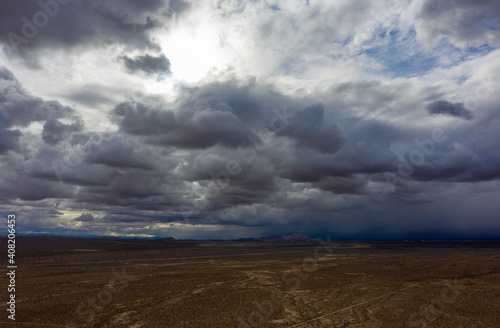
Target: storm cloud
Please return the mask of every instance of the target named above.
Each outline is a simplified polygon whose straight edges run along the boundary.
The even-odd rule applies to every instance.
[[[435,115],[440,114],[457,117],[460,117],[467,120],[472,118],[472,113],[466,109],[463,103],[452,103],[443,100],[439,100],[431,103],[427,107],[427,111],[431,114]]]
[[[149,33],[161,25],[159,18],[162,11],[168,9],[168,3],[160,0],[141,1],[139,4],[133,1],[82,1],[78,0],[66,1],[57,1],[30,1],[14,4],[9,2],[2,6],[3,10],[0,16],[0,30],[2,35],[6,36],[2,41],[6,52],[12,55],[19,55],[32,63],[36,62],[36,52],[46,49],[57,48],[69,49],[85,45],[99,47],[109,44],[120,44],[132,48],[158,49],[158,45],[152,41]]]
[[[170,66],[171,66],[170,62],[167,57],[163,54],[156,57],[147,54],[142,56],[138,56],[134,58],[130,58],[126,56],[120,57],[128,71],[132,73],[141,72],[145,73],[147,77],[148,76],[154,77],[159,80],[163,79],[167,76],[171,74]]]
[[[355,1],[295,3],[280,0],[273,7],[264,1],[241,2],[133,1],[43,1],[47,8],[35,2],[8,2],[0,14],[2,53],[0,60],[0,183],[1,214],[14,212],[23,218],[20,232],[52,233],[78,235],[114,235],[122,232],[181,238],[235,238],[301,232],[315,236],[331,235],[340,238],[403,238],[420,235],[484,238],[499,235],[500,152],[498,6],[495,1],[414,1],[391,1],[391,5]]]
[[[0,66],[0,88],[2,95],[0,98],[0,133],[2,136],[0,143],[0,152],[5,152],[9,150],[16,151],[21,151],[21,142],[22,132],[15,127],[26,127],[36,122],[44,122],[42,136],[43,140],[49,143],[55,144],[75,131],[79,131],[83,129],[83,123],[79,121],[78,116],[72,108],[64,106],[57,101],[45,101],[38,97],[33,96],[25,90],[9,70]],[[76,122],[71,124],[60,123],[59,119],[68,119]]]
[[[85,213],[74,219],[75,221],[84,222],[89,222],[94,220],[94,216],[90,213]]]

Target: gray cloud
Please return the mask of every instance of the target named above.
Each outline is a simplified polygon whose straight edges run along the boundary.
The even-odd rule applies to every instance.
[[[15,78],[10,71],[3,67],[0,67],[0,134],[2,137],[0,141],[0,153],[4,153],[8,151],[22,151],[21,141],[23,134],[20,129],[11,129],[15,127],[22,128],[29,126],[35,122],[45,122],[43,127],[42,138],[48,143],[55,144],[67,137],[73,132],[83,130],[83,124],[78,117],[72,108],[64,106],[57,101],[45,101],[41,98],[30,95]],[[69,119],[77,122],[70,124],[63,124],[59,119]]]
[[[466,52],[467,46],[489,42],[492,53],[497,32],[485,26],[498,23],[497,5],[492,2],[455,1],[454,7],[443,1],[424,1],[423,8],[391,8],[391,17],[376,15],[388,5],[355,1],[340,3],[280,4],[279,8],[256,2],[221,2],[205,7],[221,25],[237,22],[236,34],[222,28],[219,32],[220,49],[242,55],[231,67],[211,70],[204,82],[178,83],[172,66],[176,96],[147,93],[150,81],[115,81],[128,76],[122,71],[160,79],[170,72],[170,62],[156,43],[173,28],[199,28],[193,18],[202,13],[198,4],[176,1],[76,1],[59,7],[59,13],[38,29],[36,36],[12,50],[6,37],[2,42],[8,61],[22,80],[28,78],[26,63],[40,65],[28,73],[44,75],[43,65],[62,68],[50,72],[55,82],[74,84],[79,88],[52,91],[44,85],[33,91],[62,97],[60,101],[48,101],[26,91],[8,69],[0,69],[0,199],[7,210],[19,210],[31,230],[101,233],[129,228],[148,233],[206,236],[232,236],[236,233],[261,234],[301,231],[318,234],[336,230],[341,237],[361,233],[371,236],[430,230],[457,231],[470,225],[477,212],[483,225],[494,228],[491,218],[500,210],[492,200],[498,198],[500,171],[500,130],[494,81],[485,83],[479,93],[474,87],[485,71],[496,75],[495,56],[469,51],[466,64],[449,71],[425,57],[411,66],[426,65],[410,79],[398,75],[407,63],[379,61],[368,48],[387,47],[395,59],[406,60],[419,45],[413,33],[414,27],[419,41],[431,43],[445,36],[447,47]],[[0,15],[0,33],[21,33],[23,15],[30,19],[39,9],[37,2],[8,4]],[[424,160],[389,192],[386,174],[398,174],[402,163],[409,162],[416,151],[426,152]],[[443,128],[448,138],[428,151],[414,142],[430,139],[435,127]],[[117,66],[74,60],[77,53],[94,60],[92,48],[103,56],[102,47],[111,60],[120,58]],[[400,15],[413,15],[418,10],[417,26],[403,26]],[[61,49],[64,60],[44,55],[48,49]],[[475,92],[478,99],[472,120],[471,103],[465,100]],[[374,28],[372,40],[360,31],[365,23]],[[453,204],[470,202],[475,209],[455,210]],[[241,54],[231,39],[240,35],[244,46]],[[184,22],[181,14],[189,10],[194,15]],[[73,72],[64,59],[81,66]],[[437,119],[434,115],[445,115],[463,120]],[[110,118],[96,124],[94,114]],[[66,211],[74,211],[76,218],[67,221]],[[441,99],[464,99],[466,105]],[[444,83],[434,83],[437,73]],[[191,213],[188,221],[184,220],[185,211]],[[448,126],[450,121],[463,124]]]
[[[316,184],[320,188],[323,190],[332,192],[338,194],[363,194],[367,192],[367,188],[366,187],[369,181],[367,178],[361,177],[326,177]]]
[[[3,187],[6,188],[2,191],[9,194],[9,199],[18,199],[24,201],[38,201],[50,198],[60,199],[71,198],[74,194],[72,189],[70,186],[64,185],[54,181],[50,181],[33,177],[25,176],[17,176],[16,178],[5,181]]]
[[[352,175],[361,173],[366,174],[375,174],[379,173],[390,172],[396,169],[394,154],[387,147],[381,148],[374,144],[361,143],[361,144],[350,145],[343,148],[335,154],[325,154],[310,150],[304,150],[288,157],[282,162],[279,172],[280,176],[298,182],[316,182],[325,177],[348,177]]]
[[[42,1],[48,5],[42,7],[37,1],[17,2],[9,2],[3,5],[3,9],[0,15],[0,32],[4,36],[1,41],[6,51],[14,55],[21,55],[29,62],[36,63],[36,51],[43,49],[58,48],[68,49],[83,45],[98,46],[98,47],[111,44],[120,44],[130,48],[153,49],[157,50],[159,48],[150,37],[150,32],[161,25],[160,19],[162,12],[176,9],[168,7],[168,1],[159,0],[135,1],[119,1],[113,0],[101,1],[95,0],[91,1],[73,0],[66,3],[54,1]],[[176,6],[178,10],[185,10],[181,7]]]
[[[119,128],[118,132],[99,134],[93,137],[88,132],[82,133],[71,131],[71,138],[60,138],[39,151],[25,173],[42,186],[62,179],[65,189],[50,189],[46,196],[70,197],[75,204],[85,204],[96,210],[109,206],[142,210],[167,211],[178,217],[180,206],[193,207],[203,195],[209,198],[209,204],[203,208],[204,215],[198,217],[199,222],[217,222],[210,214],[228,210],[236,206],[273,205],[287,210],[298,205],[281,195],[283,188],[294,188],[299,192],[312,188],[317,192],[313,198],[299,202],[303,208],[338,209],[348,205],[328,204],[329,195],[361,196],[368,197],[377,191],[376,185],[385,182],[382,174],[399,170],[397,156],[389,149],[391,142],[412,142],[402,131],[392,125],[368,120],[349,120],[350,129],[348,136],[337,127],[331,108],[323,105],[306,106],[314,100],[285,97],[256,84],[242,84],[237,86],[231,83],[211,83],[187,90],[168,110],[154,104],[149,105],[141,102],[124,102],[114,107],[109,116]],[[497,159],[491,157],[490,147],[474,154],[453,151],[446,142],[429,159],[430,164],[419,166],[410,178],[416,181],[468,181],[486,179],[486,163],[492,170],[488,177],[496,177],[494,167]],[[287,123],[276,130],[265,143],[256,132],[278,119],[272,109],[289,106]],[[409,182],[397,186],[395,194],[403,200],[425,198],[426,188],[408,189]],[[237,164],[237,174],[229,174],[230,182],[219,185],[231,161]],[[55,161],[77,164],[57,175],[52,165]],[[379,84],[364,84],[367,93],[381,94]],[[32,194],[22,194],[23,199],[46,199],[42,190]],[[397,100],[395,95],[384,97],[380,95],[380,102]],[[78,193],[74,194],[74,186],[79,186]],[[64,126],[62,134],[69,128]]]
[[[324,109],[322,105],[315,106],[306,108],[296,113],[293,119],[280,134],[294,138],[301,146],[310,147],[326,153],[334,153],[340,148],[343,142],[343,138],[338,128],[334,124],[325,125],[323,118]]]
[[[92,108],[97,108],[100,106],[105,105],[109,106],[113,104],[112,98],[109,94],[116,92],[113,88],[107,88],[100,85],[95,84],[93,85],[88,85],[81,87],[76,90],[66,94],[61,94],[61,96],[69,100],[78,104],[82,104],[88,106]]]
[[[9,151],[15,151],[19,152],[21,149],[20,140],[20,136],[21,138],[22,134],[20,130],[10,130],[0,129],[0,154],[4,154]]]
[[[25,127],[34,122],[42,122],[50,119],[71,118],[75,118],[74,110],[70,107],[61,105],[58,101],[45,101],[38,97],[33,96],[28,93],[6,68],[0,66],[0,90],[2,90],[2,95],[0,99],[0,117],[3,126],[8,128],[16,126],[21,127]]]
[[[500,5],[498,1],[492,0],[479,1],[469,0],[458,0],[454,1],[440,0],[426,0],[421,9],[420,16],[422,20],[417,30],[428,43],[435,43],[440,37],[446,37],[455,44],[463,47],[467,45],[478,46],[496,42],[500,38],[495,29],[499,28],[500,18]]]
[[[117,170],[101,164],[91,164],[85,162],[85,149],[81,146],[65,147],[61,149],[54,148],[54,146],[42,144],[37,152],[25,167],[26,170],[24,174],[40,179],[67,184],[71,186],[76,185],[80,186],[99,185],[108,185],[117,174]],[[59,147],[63,146],[60,143]]]
[[[427,105],[427,110],[429,113],[434,115],[439,114],[463,118],[464,119],[469,120],[473,117],[471,112],[465,108],[464,103],[451,103],[447,101],[442,100],[438,100],[431,103]]]
[[[160,110],[139,102],[130,103],[129,101],[118,105],[112,110],[112,119],[116,121],[122,130],[127,133],[134,135],[144,135],[165,133],[177,126],[175,114],[171,111],[167,110]]]
[[[161,80],[172,73],[170,69],[171,65],[169,59],[163,54],[156,57],[146,54],[147,55],[139,56],[131,58],[127,56],[118,57],[123,61],[125,66],[130,73],[134,73],[141,72],[150,77],[154,77],[158,80]]]
[[[282,108],[286,105],[292,104],[293,99],[283,97],[251,82],[241,84],[234,81],[207,84],[198,88],[186,89],[183,96],[174,103],[175,108],[171,110],[163,109],[150,105],[137,102],[129,102],[120,104],[113,109],[111,119],[116,122],[123,132],[135,135],[142,135],[150,143],[184,148],[203,149],[219,144],[235,147],[245,141],[258,139],[254,133],[265,126],[274,117],[273,108]]]
[[[74,219],[75,221],[82,222],[89,222],[94,220],[94,218],[93,214],[89,213],[83,213],[78,217]]]
[[[80,120],[72,124],[65,124],[56,119],[50,119],[45,122],[43,128],[42,135],[42,139],[46,142],[50,144],[56,144],[65,139],[73,132],[79,132],[83,130],[83,124]]]
[[[134,168],[148,170],[153,169],[152,151],[148,147],[133,140],[119,135],[101,135],[97,140],[93,140],[86,145],[86,150],[85,159],[91,163],[102,164],[116,168]]]

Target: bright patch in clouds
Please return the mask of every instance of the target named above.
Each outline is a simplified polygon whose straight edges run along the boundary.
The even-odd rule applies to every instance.
[[[231,62],[231,50],[222,38],[223,31],[217,24],[205,17],[202,21],[198,21],[192,26],[183,26],[176,29],[164,36],[159,36],[161,46],[164,50],[172,64],[172,78],[177,81],[181,82],[192,83],[198,82],[211,73],[214,74],[225,70]]]
[[[208,30],[192,31],[194,30],[182,30],[176,32],[163,43],[163,48],[168,49],[169,56],[173,64],[172,68],[173,72],[173,77],[181,81],[190,82],[195,82],[205,77],[208,72],[215,69],[221,65],[221,56],[218,54],[220,46],[218,46],[217,34],[212,31]]]

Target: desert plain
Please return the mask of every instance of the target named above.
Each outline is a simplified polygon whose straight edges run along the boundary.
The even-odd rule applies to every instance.
[[[0,327],[122,327],[126,328],[153,327],[242,327],[282,328],[287,327],[341,327],[345,328],[378,327],[500,327],[500,242],[341,242],[329,240],[309,242],[214,241],[133,240],[42,236],[18,236],[16,242],[16,321],[7,319],[8,277],[3,273],[1,280],[4,312]],[[6,237],[1,237],[1,254],[7,254]],[[4,269],[7,264],[6,256],[2,262]]]

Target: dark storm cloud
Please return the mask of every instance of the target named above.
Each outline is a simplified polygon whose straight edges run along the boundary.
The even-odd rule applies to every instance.
[[[94,216],[90,213],[84,213],[78,217],[74,219],[75,221],[84,222],[89,222],[94,220]]]
[[[179,168],[177,175],[180,179],[188,181],[197,181],[214,179],[210,176],[210,172],[216,173],[226,171],[227,163],[234,160],[237,160],[238,166],[238,174],[231,177],[232,182],[233,181],[244,179],[247,177],[252,167],[251,163],[247,162],[235,149],[231,149],[221,146],[215,146],[202,151],[192,152],[190,156],[187,159],[191,165],[186,165]]]
[[[284,110],[284,107],[288,107],[288,111],[296,111],[298,107],[310,105],[310,100],[286,97],[277,92],[272,85],[263,85],[257,84],[254,78],[246,81],[241,81],[232,79],[227,81],[221,82],[206,83],[195,88],[186,88],[178,101],[178,107],[183,109],[182,116],[186,116],[191,115],[193,111],[200,111],[208,108],[214,110],[231,112],[243,122],[251,126],[267,124],[274,115],[273,109],[278,109],[280,112]]]
[[[437,180],[446,181],[463,181],[471,178],[474,171],[481,168],[482,164],[478,157],[474,154],[466,149],[461,149],[459,150],[452,150],[447,152],[439,151],[433,156],[429,158],[429,161],[417,167],[412,175],[413,179],[423,181]]]
[[[447,101],[442,100],[438,100],[431,103],[427,106],[427,111],[431,114],[440,114],[457,117],[460,117],[467,120],[471,119],[473,117],[471,112],[465,108],[464,103],[451,103]]]
[[[283,160],[280,154],[293,153],[298,149],[309,150],[313,153],[334,153],[341,148],[344,138],[336,125],[325,121],[323,105],[311,106],[297,110],[298,105],[308,103],[304,100],[281,96],[251,82],[239,86],[235,83],[216,83],[204,85],[186,92],[176,104],[177,109],[167,110],[136,102],[123,103],[115,107],[112,113],[112,118],[124,133],[139,137],[148,143],[174,146],[180,149],[193,149],[188,157],[189,165],[185,165],[176,170],[178,179],[190,181],[202,181],[213,182],[217,173],[226,171],[229,162],[237,163],[238,173],[231,176],[231,183],[224,187],[216,198],[211,200],[211,208],[224,208],[236,204],[250,204],[263,201],[278,189],[275,180],[278,167]],[[276,137],[286,140],[283,145],[266,145],[255,133],[262,128],[269,128],[271,122],[279,122]],[[351,163],[341,163],[338,169],[331,168],[331,173],[344,176],[356,171],[356,167],[349,167]],[[324,170],[312,170],[312,181],[316,181],[325,175]],[[284,108],[289,106],[293,109],[275,112],[274,108]],[[292,169],[286,178],[300,173]],[[255,147],[261,148],[261,154],[255,157],[257,151]],[[206,185],[206,191],[210,191],[213,186]],[[312,161],[310,165],[323,165]],[[198,154],[194,149],[205,150]],[[367,167],[367,171],[372,172],[373,168]]]
[[[58,198],[63,199],[72,197],[74,193],[72,188],[66,185],[53,181],[49,181],[33,177],[25,176],[17,176],[15,180],[13,179],[5,181],[3,187],[7,190],[3,190],[9,194],[9,199],[17,199],[25,201],[37,201],[49,198]]]
[[[249,163],[244,159],[235,151],[217,148],[212,148],[195,157],[191,165],[184,168],[180,173],[180,177],[184,180],[191,181],[195,181],[203,187],[203,192],[210,200],[210,208],[206,209],[225,208],[237,204],[244,204],[265,203],[266,199],[274,192],[278,190],[276,175],[276,169],[264,155]],[[228,174],[227,165],[231,162],[238,166],[237,175],[232,171]]]
[[[113,120],[116,120],[121,130],[129,134],[136,135],[144,135],[168,133],[171,130],[176,128],[177,124],[175,114],[169,110],[163,110],[138,102],[126,102],[118,105],[112,110]]]
[[[103,164],[115,168],[134,168],[148,170],[153,169],[153,156],[155,155],[149,147],[139,143],[129,138],[125,138],[119,135],[103,135],[98,138],[99,140],[89,142],[86,146],[86,160],[91,163]]]
[[[103,208],[107,209],[112,206],[123,211],[140,210],[162,211],[171,212],[177,210],[183,202],[183,198],[190,193],[184,183],[176,181],[168,181],[162,173],[139,170],[127,169],[129,170],[119,172],[108,185],[96,186],[88,186],[81,188],[74,198],[75,203],[80,203],[87,204],[89,210]]]
[[[117,170],[101,165],[91,165],[84,163],[82,163],[74,167],[75,168],[70,167],[66,170],[63,169],[60,175],[57,174],[57,161],[51,160],[44,163],[46,164],[40,164],[32,173],[34,176],[53,181],[62,182],[65,184],[79,186],[108,186],[117,174]],[[64,166],[64,159],[62,162]]]
[[[326,177],[315,185],[323,190],[332,192],[338,194],[363,194],[367,192],[367,190],[365,187],[369,181],[367,178],[361,177]]]
[[[298,182],[317,182],[326,177],[348,177],[354,174],[373,174],[389,172],[397,168],[395,155],[391,152],[387,146],[381,147],[375,144],[362,143],[358,143],[353,145],[347,145],[334,154],[328,154],[322,153],[312,150],[303,150],[293,155],[289,156],[283,161],[279,171],[279,176]]]
[[[70,185],[88,186],[89,185],[108,185],[117,174],[117,170],[101,164],[89,164],[84,161],[85,152],[80,149],[75,153],[76,147],[68,148],[64,148],[61,150],[55,149],[50,146],[41,146],[39,150],[25,167],[26,170],[24,174],[40,179],[58,182]]]
[[[82,0],[63,1],[49,0],[45,1],[25,1],[7,2],[3,4],[0,14],[0,32],[3,36],[1,42],[9,53],[22,56],[29,60],[36,60],[34,52],[40,49],[63,48],[70,48],[81,45],[102,46],[116,43],[131,47],[155,49],[159,48],[151,39],[149,32],[160,26],[161,12],[168,9],[168,2],[160,0],[137,1],[99,0],[86,1]]]
[[[71,124],[65,124],[56,119],[50,119],[45,122],[43,128],[42,135],[42,139],[46,142],[50,144],[56,144],[65,139],[73,132],[79,132],[83,130],[83,124],[80,120],[75,123]]]
[[[243,140],[250,133],[248,129],[234,114],[229,111],[215,110],[209,108],[198,111],[193,111],[189,109],[179,115],[170,110],[165,110],[141,103],[134,102],[118,104],[112,112],[113,118],[118,124],[122,131],[129,134],[146,136],[149,143],[184,148],[206,148],[214,145],[219,142],[228,145],[236,145]]]
[[[229,146],[236,146],[252,134],[251,132],[237,116],[230,112],[224,111],[206,109],[206,110],[196,112],[172,133],[168,133],[163,137],[157,139],[160,144],[173,145],[189,148],[206,148],[220,142],[222,144]]]
[[[63,0],[5,2],[0,13],[1,44],[11,66],[19,68],[23,78],[35,77],[31,84],[41,92],[59,96],[59,101],[44,100],[24,90],[11,72],[0,68],[0,199],[5,206],[22,214],[23,226],[36,231],[60,231],[61,225],[91,233],[138,229],[138,233],[167,234],[174,230],[250,231],[247,227],[264,227],[257,233],[312,232],[338,231],[339,237],[360,231],[373,235],[428,227],[467,226],[474,221],[463,217],[464,208],[475,221],[475,211],[491,220],[498,211],[497,203],[500,174],[500,137],[495,82],[480,82],[482,73],[496,73],[495,51],[499,18],[497,1],[421,1],[422,7],[389,8],[374,2],[315,3],[299,6],[280,4],[280,9],[257,2],[220,1],[207,7],[181,0],[74,0],[62,5]],[[220,67],[205,82],[185,84],[170,65],[168,49],[160,49],[158,42],[169,33],[204,27],[212,21],[199,23],[196,18],[213,13],[214,31],[220,34],[221,50],[230,56],[244,52],[227,71]],[[447,72],[438,60],[425,76],[391,79],[396,69],[372,54],[371,48],[396,43],[392,56],[419,59],[412,55],[418,42],[439,47],[445,45],[464,54],[465,61]],[[177,95],[173,100],[161,93],[150,95],[148,81],[140,81],[132,75],[162,79],[172,72]],[[418,150],[425,158],[388,191],[387,174],[399,174],[401,165],[411,162]],[[24,64],[45,65],[55,79],[50,86],[66,83],[59,91],[39,83],[44,70],[27,71]],[[432,138],[432,128],[440,126],[448,138],[425,150],[415,142]],[[102,123],[90,115],[100,112],[110,119]],[[232,47],[236,35],[247,48]],[[188,10],[194,15],[184,22],[182,14]],[[69,220],[67,212],[85,213]],[[226,31],[233,22],[244,28]],[[443,99],[463,99],[464,104],[448,102]],[[443,83],[433,83],[442,70]],[[483,83],[482,90],[474,89],[475,83]],[[256,78],[238,78],[253,73]],[[406,63],[396,71],[407,71]],[[478,51],[474,46],[488,44]],[[451,121],[463,124],[450,127]]]
[[[146,55],[133,58],[126,56],[119,57],[119,59],[123,61],[125,66],[130,73],[142,72],[143,73],[150,77],[154,77],[158,80],[162,80],[167,76],[171,74],[171,69],[170,71],[171,64],[168,58],[163,54],[156,57],[146,54]]]
[[[111,186],[113,193],[121,198],[146,198],[152,196],[158,196],[162,195],[166,192],[162,187],[162,181],[160,176],[152,174],[144,174],[141,172],[135,172],[131,171],[126,175],[119,175],[113,182]]]
[[[203,210],[208,212],[227,208],[240,204],[265,203],[267,198],[279,189],[276,178],[278,167],[283,159],[282,154],[295,152],[297,148],[322,153],[334,153],[341,147],[343,140],[340,131],[335,125],[326,121],[323,106],[304,106],[309,100],[284,97],[267,86],[258,85],[251,81],[247,83],[237,83],[232,81],[223,83],[210,83],[194,89],[187,89],[170,110],[164,109],[138,102],[121,103],[112,110],[111,118],[119,127],[122,133],[134,136],[151,145],[173,146],[179,150],[190,149],[189,153],[178,159],[190,163],[178,166],[175,175],[170,175],[165,180],[177,179],[181,181],[198,182],[201,188],[199,195],[187,195],[188,201],[179,199],[180,204],[193,205],[192,199],[205,194],[210,198],[210,204]],[[111,190],[103,192],[98,201],[108,201],[113,198],[106,193],[123,193],[122,197],[156,200],[156,207],[164,206],[161,196],[165,194],[165,190],[160,192],[157,185],[150,185],[154,180],[143,178],[142,191],[136,191],[133,183],[126,188],[116,181]],[[257,132],[265,127],[273,134],[269,128],[273,124],[277,127],[275,136],[277,144],[265,144]],[[217,187],[219,174],[227,174],[228,162],[235,165],[237,173],[231,173],[230,182],[221,187]],[[135,175],[145,177],[150,175],[135,170]],[[190,185],[185,185],[180,189],[189,193]],[[141,209],[148,203],[142,201]]]
[[[68,137],[72,132],[83,130],[83,124],[78,118],[72,108],[63,105],[56,101],[45,101],[41,98],[30,95],[6,68],[0,66],[0,134],[2,137],[0,141],[0,153],[4,153],[9,150],[16,151],[21,151],[21,142],[22,132],[18,129],[11,129],[15,127],[26,127],[35,122],[45,122],[42,134],[43,139],[48,143],[55,144],[64,138]],[[68,119],[76,122],[68,124],[60,122],[60,119]]]
[[[450,136],[450,142],[444,144],[443,147],[430,156],[424,164],[416,168],[411,178],[421,181],[437,181],[460,182],[471,182],[492,181],[500,178],[500,143],[498,142],[499,132],[489,134],[469,137],[473,140],[462,141],[459,149],[455,149],[453,146],[454,141],[459,139],[460,135],[456,135],[454,140]]]
[[[124,133],[146,137],[145,142],[154,143],[161,139],[164,145],[173,145],[180,149],[200,149],[204,152],[191,151],[186,159],[192,164],[178,167],[176,178],[187,181],[214,182],[214,173],[227,171],[227,162],[234,161],[238,164],[238,172],[212,201],[210,207],[204,209],[224,208],[236,204],[252,204],[256,202],[263,202],[278,189],[276,177],[300,183],[311,182],[319,189],[339,194],[366,194],[371,192],[368,183],[371,178],[380,181],[383,173],[397,170],[397,157],[389,148],[391,142],[406,137],[404,132],[392,125],[368,120],[349,122],[353,126],[347,138],[338,127],[324,116],[325,107],[321,105],[299,107],[295,106],[289,112],[284,126],[275,133],[275,142],[265,145],[255,133],[237,134],[236,142],[227,142],[233,132],[244,129],[255,132],[260,128],[265,127],[276,118],[273,107],[283,108],[292,104],[307,104],[302,100],[281,96],[275,93],[264,92],[260,86],[245,84],[237,87],[222,83],[212,83],[189,91],[177,102],[176,109],[166,110],[139,103],[122,103],[114,109],[112,117]],[[384,95],[379,84],[363,84],[363,93],[375,94],[370,99],[378,99],[381,103],[397,99],[396,95]],[[210,190],[211,186],[207,185],[205,191]],[[249,152],[243,154],[241,148]]]
[[[324,110],[323,104],[306,108],[296,113],[293,119],[280,134],[294,138],[300,146],[310,147],[326,153],[334,153],[340,148],[343,142],[343,138],[336,126],[332,124],[326,125],[323,118]]]
[[[0,88],[1,92],[0,99],[0,117],[2,126],[8,128],[15,126],[25,127],[34,122],[39,122],[51,119],[64,118],[75,118],[74,110],[68,106],[64,106],[56,101],[45,101],[38,97],[33,96],[28,93],[6,68],[0,67]]]
[[[302,105],[310,104],[310,100],[285,97],[274,91],[271,86],[257,85],[254,80],[244,82],[233,81],[210,83],[194,88],[186,88],[171,109],[165,109],[137,102],[128,102],[120,104],[113,109],[111,118],[125,133],[147,137],[148,142],[167,146],[171,145],[181,148],[204,149],[219,144],[229,147],[237,147],[243,142],[249,144],[261,141],[256,134],[262,128],[273,126],[276,131],[282,131],[285,124],[296,125],[298,133],[292,128],[285,130],[280,135],[292,138],[301,145],[315,147],[324,151],[333,151],[339,147],[341,138],[334,124],[326,124],[323,117],[323,109],[319,106],[298,110]],[[289,122],[293,115],[301,116],[291,122]]]
[[[1,129],[0,127],[0,155],[5,153],[9,151],[16,151],[16,152],[20,151],[21,147],[20,142],[20,138],[22,134],[20,130],[9,130]]]
[[[380,184],[386,182],[383,173],[398,171],[398,157],[389,147],[397,143],[405,154],[416,148],[412,140],[428,138],[430,131],[416,129],[408,132],[406,127],[369,118],[350,117],[339,119],[339,108],[361,107],[373,100],[373,109],[399,103],[400,96],[378,84],[360,83],[357,90],[371,99],[364,101],[358,97],[347,98],[341,89],[342,102],[326,99],[319,100],[280,95],[269,86],[250,82],[229,81],[225,83],[210,83],[193,88],[186,88],[178,99],[167,106],[134,101],[117,104],[110,113],[110,120],[117,125],[119,131],[97,134],[73,125],[79,122],[69,107],[39,101],[40,117],[32,113],[26,105],[24,111],[2,111],[10,115],[9,124],[20,129],[38,120],[46,125],[40,137],[29,135],[33,151],[25,158],[19,154],[2,155],[6,163],[1,178],[7,179],[0,191],[0,198],[7,203],[17,200],[36,202],[63,199],[74,209],[95,213],[100,210],[109,214],[102,220],[111,223],[143,224],[147,222],[183,222],[185,211],[192,210],[191,219],[197,224],[229,224],[236,226],[275,226],[288,211],[340,212],[354,208],[361,211],[374,205],[374,197],[382,197]],[[429,184],[438,181],[453,183],[469,181],[485,181],[498,177],[500,162],[497,139],[493,134],[479,135],[468,141],[469,132],[456,129],[406,181],[397,185],[392,197],[400,203],[431,203],[433,189]],[[37,99],[23,91],[10,73],[3,71],[1,83],[6,83],[2,104],[11,104],[13,99],[30,100]],[[228,163],[237,164],[238,170],[228,174]],[[269,138],[263,138],[259,130],[269,128]],[[96,220],[76,220],[86,225],[95,224]],[[274,210],[282,214],[261,216]],[[271,122],[278,123],[275,130],[270,130]],[[162,214],[141,214],[144,210]]]

